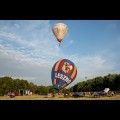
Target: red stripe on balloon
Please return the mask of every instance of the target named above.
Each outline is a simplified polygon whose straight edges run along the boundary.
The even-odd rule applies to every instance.
[[[74,69],[74,65],[72,63],[73,70],[72,68],[71,76],[73,73]]]
[[[64,61],[64,59],[60,61],[62,62],[59,63],[58,69],[58,71],[59,73],[62,66],[62,64]]]
[[[58,79],[56,79],[56,84],[58,84]]]
[[[72,80],[74,80],[77,74],[77,70],[76,68],[76,72]]]

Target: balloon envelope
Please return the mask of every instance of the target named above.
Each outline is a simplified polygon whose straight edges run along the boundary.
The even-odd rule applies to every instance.
[[[74,63],[71,61],[67,59],[62,59],[58,61],[54,64],[54,65],[52,69],[51,75],[53,87],[54,87],[54,92],[59,92],[60,89],[64,88],[74,81],[77,75],[77,69]]]
[[[67,33],[68,29],[67,25],[63,23],[58,23],[54,25],[52,29],[53,32],[59,43],[60,41],[60,44]]]

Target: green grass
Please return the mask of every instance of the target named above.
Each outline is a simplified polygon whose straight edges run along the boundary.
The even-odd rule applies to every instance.
[[[9,98],[6,96],[0,96],[0,100],[120,100],[120,95],[118,95],[110,97],[105,97],[95,98],[92,96],[90,97],[88,96],[81,98],[82,97],[78,98],[74,98],[70,97],[66,98],[65,97],[61,95],[57,95],[54,97],[50,97],[37,95],[34,95],[30,96],[16,96],[13,98]]]

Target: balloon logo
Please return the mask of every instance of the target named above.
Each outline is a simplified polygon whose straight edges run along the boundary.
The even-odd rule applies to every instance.
[[[60,44],[67,33],[68,29],[67,25],[62,23],[58,23],[54,25],[52,29],[53,33],[57,39],[59,43],[59,47],[60,45]]]
[[[59,92],[60,89],[64,88],[70,84],[70,83],[74,81],[77,75],[77,69],[74,63],[71,61],[67,59],[62,59],[58,61],[54,64],[54,65],[52,69],[51,75],[53,87],[54,88],[54,92]]]

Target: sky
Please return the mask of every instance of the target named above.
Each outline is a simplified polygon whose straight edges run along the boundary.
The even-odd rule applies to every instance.
[[[28,82],[32,82],[37,85],[43,85],[45,86],[52,85],[51,74],[52,68],[55,63],[59,60],[64,59],[68,59],[72,61],[76,65],[77,69],[77,75],[74,81],[66,87],[72,87],[79,82],[94,78],[100,76],[105,76],[109,74],[120,74],[120,34],[120,20],[0,20],[0,77],[8,76],[14,79],[21,79],[28,80]],[[62,41],[60,47],[57,40],[52,31],[52,27],[59,22],[66,24],[68,28],[68,32]]]

